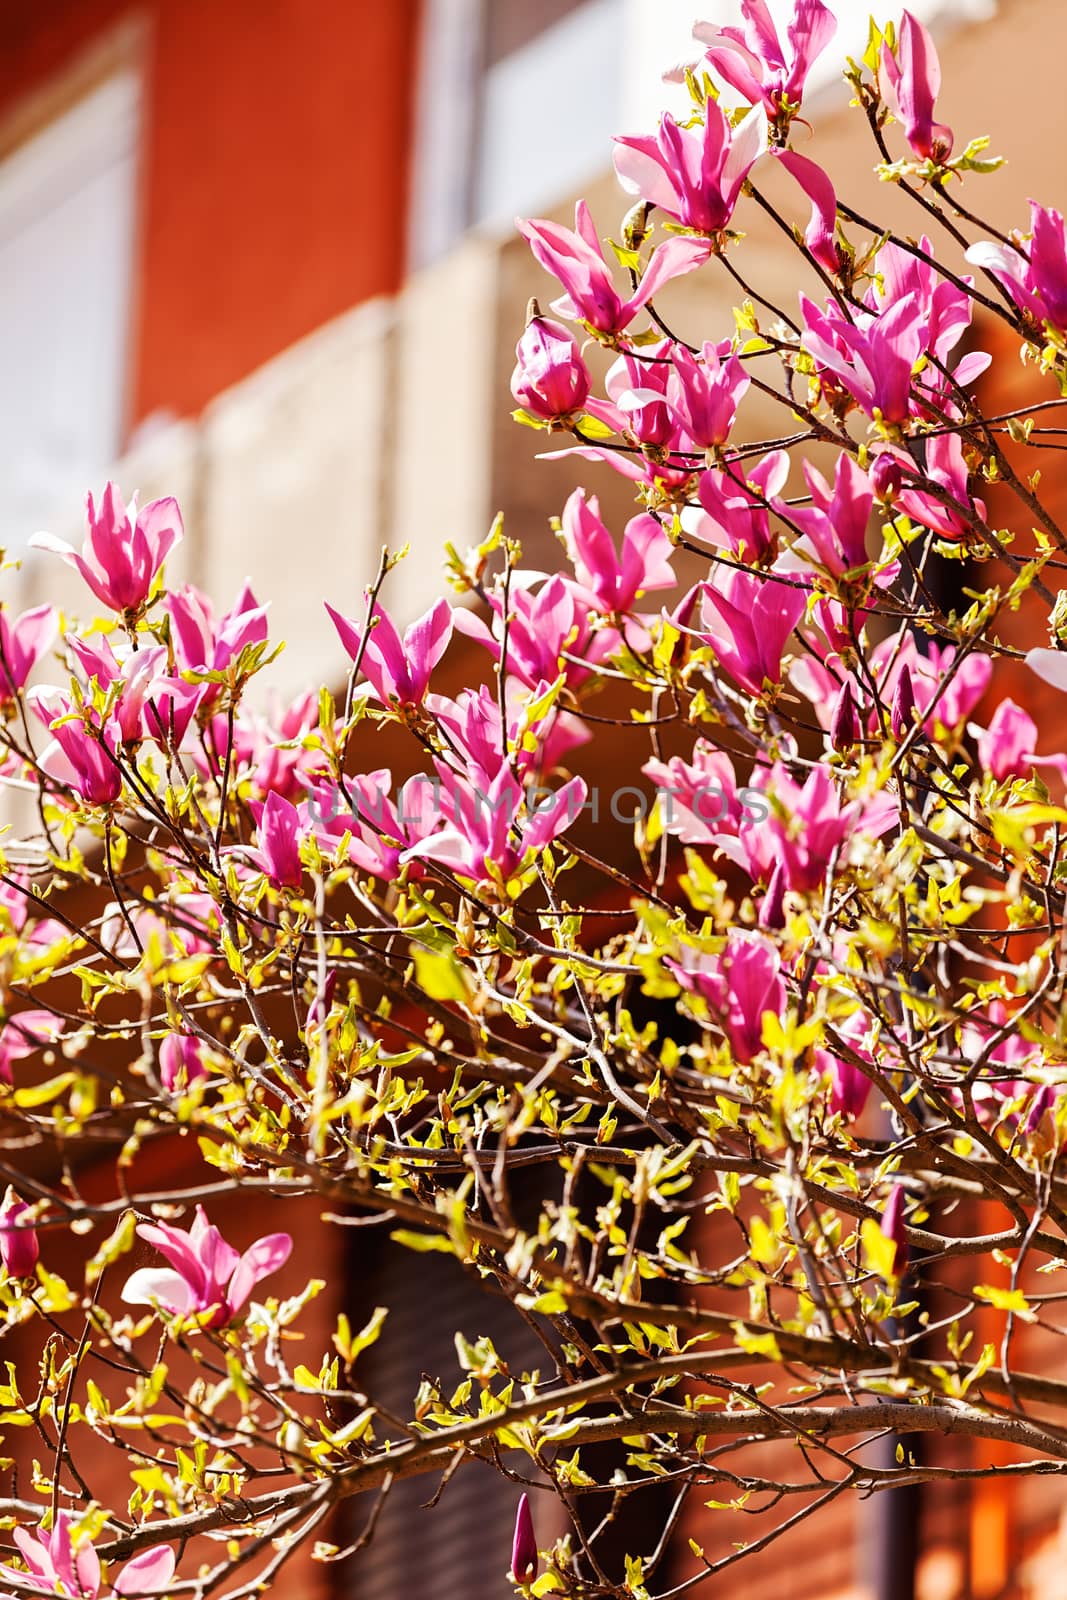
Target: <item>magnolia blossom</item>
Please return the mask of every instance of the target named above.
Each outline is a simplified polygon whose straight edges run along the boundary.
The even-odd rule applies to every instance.
[[[406,781],[393,798],[391,772],[385,768],[344,778],[344,785],[324,778],[314,785],[299,808],[301,830],[313,836],[328,855],[346,838],[348,859],[361,869],[386,882],[396,879],[404,865],[404,852],[429,834],[438,825],[441,814],[435,782],[421,774]],[[424,868],[416,859],[407,863],[407,875],[413,879],[421,876]]]
[[[1031,199],[1031,236],[1027,245],[1017,234],[1009,244],[982,241],[970,247],[965,254],[968,261],[985,269],[1003,283],[1019,306],[1039,322],[1046,321],[1060,329],[1067,329],[1067,238],[1063,216],[1058,210],[1042,206]]]
[[[698,739],[690,762],[677,755],[666,761],[651,759],[641,769],[657,786],[665,830],[687,844],[716,843],[722,833],[737,833],[745,811],[738,793],[735,770],[730,756],[716,749],[706,740]]]
[[[12,1186],[8,1186],[0,1210],[0,1261],[11,1277],[27,1277],[32,1275],[39,1257],[39,1245],[36,1230],[27,1218],[31,1217],[32,1207],[21,1198]]]
[[[30,1055],[39,1049],[56,1041],[63,1032],[63,1020],[45,1010],[29,1009],[12,1014],[0,1026],[0,1082],[9,1084],[13,1082],[12,1063]]]
[[[595,628],[587,594],[581,586],[556,573],[544,583],[541,574],[529,574],[525,582],[513,580],[508,595],[508,622],[504,623],[504,598],[496,592],[488,597],[493,620],[489,625],[473,612],[461,608],[453,615],[457,629],[485,646],[497,662],[501,659],[506,641],[506,668],[529,686],[554,682],[562,673],[569,687],[577,687],[618,647],[619,635],[615,628]]]
[[[804,243],[815,261],[829,273],[836,273],[841,265],[841,254],[835,239],[837,219],[837,199],[833,184],[827,173],[814,161],[792,150],[780,149],[775,152],[778,161],[793,177],[811,204],[809,221],[804,231]]]
[[[746,463],[729,463],[723,468],[711,468],[700,475],[698,494],[704,515],[682,517],[687,529],[707,542],[726,548],[748,563],[762,562],[776,550],[776,538],[770,523],[770,506],[784,487],[789,471],[789,457],[783,449],[769,453],[751,467]]]
[[[517,364],[511,377],[511,391],[517,402],[538,417],[551,421],[570,416],[581,409],[590,393],[590,375],[574,336],[561,324],[540,316],[533,316],[516,346]]]
[[[682,129],[668,112],[663,116],[658,134],[615,136],[614,168],[624,189],[646,200],[688,227],[713,235],[728,227],[745,177],[766,146],[767,130],[765,112],[755,106],[734,129],[716,101],[709,99],[704,106],[705,120],[703,129]]]
[[[219,621],[215,621],[214,610],[208,597],[190,584],[168,594],[164,603],[170,622],[176,658],[180,667],[190,672],[225,671],[247,646],[264,643],[267,638],[267,607],[259,605],[249,585],[245,583],[232,607]],[[205,685],[205,698],[214,697],[218,686]]]
[[[693,37],[707,46],[706,63],[750,105],[763,104],[770,117],[780,116],[784,102],[799,106],[810,70],[837,30],[836,18],[821,0],[796,0],[784,43],[765,0],[742,0],[743,28],[699,22],[693,28]]]
[[[42,687],[31,691],[27,697],[32,709],[53,735],[53,743],[41,754],[40,765],[49,776],[68,784],[89,804],[104,807],[114,804],[122,793],[123,782],[117,754],[122,737],[122,726],[113,716],[102,726],[90,725],[76,713],[69,699],[58,689]]]
[[[786,1006],[786,993],[779,954],[772,943],[761,934],[730,929],[723,952],[714,956],[683,945],[678,959],[665,962],[683,988],[701,995],[724,1031],[735,1059],[742,1064],[750,1064],[763,1047],[763,1022],[768,1013],[778,1017]]]
[[[561,520],[561,532],[579,583],[590,591],[596,603],[612,614],[628,612],[644,592],[671,587],[677,580],[671,566],[673,546],[661,523],[647,513],[631,519],[624,530],[621,555],[617,554],[613,537],[601,519],[597,496],[586,497],[584,490],[576,489],[566,501]]]
[[[914,294],[903,297],[878,315],[863,319],[858,313],[847,319],[834,301],[821,310],[803,293],[800,300],[804,324],[801,343],[833,385],[847,393],[871,418],[876,414],[889,423],[903,423],[911,411],[912,370],[923,349],[925,329],[922,308]]]
[[[353,661],[358,661],[377,698],[384,704],[418,705],[424,697],[433,670],[445,652],[452,634],[453,613],[448,601],[441,599],[409,626],[401,636],[389,615],[379,606],[375,606],[369,631],[348,620],[326,602],[326,607],[345,649]]]
[[[8,1565],[0,1565],[3,1576],[19,1585],[19,1592],[51,1597],[60,1596],[65,1600],[96,1600],[101,1593],[102,1575],[100,1561],[89,1538],[73,1539],[69,1514],[59,1511],[50,1530],[41,1524],[35,1534],[24,1528],[15,1527],[12,1537],[25,1563],[25,1570]],[[175,1556],[170,1546],[158,1545],[141,1552],[129,1561],[111,1583],[109,1593],[121,1596],[164,1595],[174,1576]],[[10,1594],[0,1600],[16,1600]]]
[[[968,730],[977,740],[978,756],[982,768],[990,772],[998,783],[1027,776],[1036,765],[1054,768],[1067,782],[1067,755],[1061,754],[1039,757],[1036,753],[1038,729],[1034,719],[1010,698],[1005,698],[998,706],[987,728],[970,725]]]
[[[776,766],[766,780],[767,793],[773,809],[765,830],[772,840],[789,888],[805,893],[820,889],[833,860],[857,835],[875,840],[898,822],[898,801],[894,795],[885,792],[843,803],[830,771],[822,764],[812,769],[802,786],[796,783],[782,766]]]
[[[570,751],[590,741],[590,733],[579,717],[558,707],[553,695],[553,684],[543,680],[528,687],[512,676],[504,681],[504,717],[502,722],[500,696],[486,684],[464,690],[454,699],[429,693],[425,705],[439,726],[445,730],[467,773],[479,772],[490,782],[503,765],[507,748],[509,762],[519,779],[542,778],[557,769]],[[620,584],[624,590],[634,573],[627,560],[628,547],[625,534]],[[649,587],[661,586],[653,582],[656,572],[668,571],[656,561],[652,570],[645,569],[642,582]],[[602,581],[609,584],[612,578],[605,559],[601,572]],[[596,517],[596,499],[591,502],[592,515]]]
[[[873,501],[873,493],[866,475],[848,453],[838,455],[832,491],[820,472],[807,461],[802,464],[811,499],[811,506],[786,507],[779,502],[775,507],[801,529],[804,536],[795,549],[815,562],[835,578],[867,564],[866,533]]]
[[[183,538],[184,530],[178,503],[171,497],[155,500],[138,512],[135,495],[128,511],[116,486],[110,481],[105,488],[98,511],[91,492],[86,499],[88,534],[80,554],[65,541],[43,532],[34,536],[30,546],[57,554],[78,572],[97,598],[112,610],[124,613],[138,612],[148,598],[158,573],[172,547]]]
[[[478,773],[472,782],[437,760],[442,824],[401,854],[401,861],[431,859],[478,883],[492,882],[505,883],[522,869],[531,853],[541,851],[576,820],[585,802],[587,790],[584,780],[575,777],[557,791],[539,792],[533,805],[527,805],[525,793],[508,766],[503,766],[487,787]]]
[[[901,122],[905,136],[914,154],[921,159],[943,163],[951,153],[953,142],[952,129],[934,119],[934,104],[942,81],[939,60],[929,33],[911,13],[904,10],[898,31],[895,51],[883,43],[881,58],[882,87],[890,107]]]
[[[906,1190],[900,1182],[895,1182],[892,1188],[881,1217],[881,1230],[895,1246],[892,1268],[893,1277],[898,1277],[902,1275],[907,1265],[910,1254],[904,1215],[907,1198]]]
[[[165,1089],[172,1093],[187,1088],[194,1082],[206,1076],[207,1070],[203,1057],[204,1047],[198,1039],[191,1035],[183,1033],[171,1033],[164,1038],[159,1047],[160,1078]]]
[[[157,1248],[171,1264],[170,1268],[140,1268],[130,1276],[122,1291],[122,1299],[132,1305],[157,1305],[172,1315],[197,1315],[212,1313],[204,1325],[213,1329],[229,1323],[239,1313],[257,1282],[282,1267],[292,1251],[292,1238],[287,1232],[260,1237],[241,1255],[224,1240],[216,1227],[209,1223],[202,1207],[197,1205],[195,1221],[187,1232],[166,1224],[138,1224],[137,1235]]]
[[[262,806],[254,804],[252,808],[258,824],[258,847],[246,852],[249,857],[268,877],[275,888],[297,888],[302,884],[303,868],[299,853],[300,831],[300,816],[294,804],[277,792],[272,791]]]
[[[25,611],[12,621],[5,605],[0,601],[0,703],[11,701],[25,686],[32,669],[40,658],[54,643],[59,631],[59,615],[53,606],[43,605]]]
[[[803,614],[805,607],[805,593],[795,582],[773,580],[735,571],[701,586],[703,632],[696,635],[713,649],[720,665],[741,686],[756,695],[781,682],[783,657],[787,640]]]
[[[739,402],[750,386],[750,380],[729,339],[718,343],[704,342],[697,360],[684,346],[675,344],[670,352],[675,374],[668,386],[668,394],[679,420],[692,441],[702,449],[717,447],[726,442],[733,427]]]
[[[560,315],[584,321],[605,335],[619,335],[665,283],[696,268],[709,258],[710,244],[706,240],[676,237],[665,239],[654,251],[637,289],[624,301],[615,288],[613,274],[603,256],[600,241],[585,201],[579,201],[576,207],[576,225],[573,231],[551,221],[517,221],[518,230],[527,240],[537,262],[559,280],[566,294],[552,306]]]

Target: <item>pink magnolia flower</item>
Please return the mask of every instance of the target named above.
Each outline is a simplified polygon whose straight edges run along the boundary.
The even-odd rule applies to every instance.
[[[692,519],[692,531],[712,544],[726,548],[747,562],[757,563],[773,553],[777,541],[770,524],[769,506],[784,487],[790,468],[789,455],[782,449],[770,453],[752,467],[739,462],[722,469],[712,467],[700,475],[698,494],[705,516]]]
[[[707,740],[697,739],[690,762],[677,755],[666,761],[651,759],[640,769],[656,786],[666,832],[688,844],[716,843],[722,833],[736,832],[742,820],[743,808],[738,794],[735,770],[730,755],[715,749]]]
[[[804,231],[804,242],[811,256],[827,272],[833,274],[839,269],[841,259],[839,248],[835,238],[837,219],[837,198],[831,179],[817,163],[791,150],[776,150],[777,159],[787,169],[812,205],[809,221]]]
[[[932,40],[927,31],[910,12],[904,10],[898,32],[895,53],[884,42],[881,59],[883,89],[890,108],[901,122],[906,139],[914,154],[920,159],[943,163],[951,153],[953,142],[953,129],[934,120],[934,105],[941,83],[940,63]]]
[[[511,378],[511,392],[518,403],[536,416],[549,421],[570,416],[581,410],[589,394],[591,377],[574,336],[561,324],[537,315],[531,319],[516,346],[517,363]]]
[[[1002,1001],[991,1001],[983,1013],[970,1013],[959,1029],[959,1050],[961,1063],[967,1070],[982,1062],[982,1074],[973,1085],[972,1096],[976,1109],[990,1122],[1002,1113],[1005,1102],[1016,1100],[1029,1089],[1035,1076],[1047,1066],[1046,1058],[1040,1045],[1024,1038],[1021,1031],[1012,1025],[1012,1015]],[[952,1097],[962,1104],[962,1097],[956,1092]]]
[[[171,548],[182,539],[184,531],[180,510],[172,497],[155,500],[138,512],[135,495],[128,512],[116,485],[107,483],[98,512],[91,492],[86,499],[88,534],[80,555],[65,541],[43,532],[34,536],[30,546],[55,553],[77,570],[97,598],[116,612],[137,613],[148,598],[157,575]]]
[[[970,715],[987,690],[992,672],[990,657],[972,650],[949,676],[956,657],[956,646],[928,642],[921,654],[913,636],[894,634],[875,645],[868,658],[882,707],[892,708],[905,666],[910,679],[913,702],[923,720],[924,732],[937,739],[939,729],[954,731]],[[820,661],[808,655],[793,662],[789,679],[811,701],[821,726],[828,731],[842,680],[847,674],[839,657],[853,647],[848,630],[835,622],[819,602],[815,606],[832,651]],[[885,732],[875,704],[855,702],[862,729],[870,738],[882,737]],[[863,613],[856,613],[856,622],[861,625]],[[1062,687],[1067,688],[1067,670]]]
[[[392,799],[392,776],[388,768],[345,778],[344,786],[323,778],[313,786],[300,808],[301,828],[313,835],[323,850],[331,854],[346,836],[349,861],[387,883],[398,877],[404,864],[404,851],[413,846],[437,825],[441,816],[437,785],[423,774],[409,779]],[[417,878],[424,872],[420,861],[411,861],[408,866],[408,877]]]
[[[505,743],[513,770],[520,779],[540,778],[554,771],[571,750],[589,741],[591,734],[579,718],[553,704],[544,712],[537,710],[537,703],[550,693],[551,684],[545,681],[528,687],[511,676],[504,684],[506,734],[502,727],[499,697],[487,684],[480,685],[477,690],[463,690],[455,700],[433,694],[427,696],[426,705],[468,772],[477,771],[490,781],[503,764]]]
[[[713,649],[719,664],[739,685],[756,695],[781,682],[783,657],[787,641],[805,610],[805,591],[794,585],[735,571],[716,577],[716,584],[702,583],[702,629],[696,636]]]
[[[169,735],[180,745],[188,728],[195,705],[195,695],[190,699],[181,693],[175,706],[174,688],[185,690],[190,687],[166,674],[167,650],[162,644],[135,651],[125,650],[118,656],[108,637],[98,635],[88,638],[69,633],[65,640],[83,669],[87,683],[95,679],[101,688],[109,689],[118,684],[118,697],[112,706],[111,719],[123,743],[134,744],[145,738],[164,739]]]
[[[991,773],[997,783],[1028,776],[1034,767],[1049,767],[1058,772],[1062,780],[1067,782],[1067,755],[1061,753],[1040,757],[1036,752],[1038,729],[1033,719],[1010,698],[1005,698],[998,706],[987,728],[970,725],[968,730],[977,740],[979,761],[982,768]]]
[[[850,321],[832,301],[822,311],[803,293],[800,297],[804,326],[800,342],[833,384],[848,393],[870,418],[877,412],[887,423],[902,423],[911,413],[912,369],[924,349],[924,321],[921,307],[914,294],[903,297],[878,315],[867,318],[856,312]]]
[[[1063,215],[1058,210],[1044,207],[1031,199],[1031,236],[1028,246],[1016,234],[1013,245],[981,241],[966,250],[966,260],[991,273],[1005,285],[1021,309],[1032,315],[1038,322],[1047,321],[1059,329],[1067,329],[1067,240]]]
[[[690,438],[701,450],[724,444],[733,427],[739,402],[750,386],[750,380],[730,341],[726,339],[720,343],[704,342],[698,361],[684,345],[675,344],[670,352],[675,374],[668,384],[668,394],[675,412]]]
[[[208,1071],[203,1058],[203,1045],[196,1037],[183,1033],[170,1033],[161,1041],[159,1048],[160,1078],[165,1089],[174,1092],[187,1088],[194,1082],[206,1076]]]
[[[771,841],[776,859],[781,861],[788,887],[805,894],[820,889],[837,851],[841,866],[847,862],[849,844],[857,838],[877,839],[898,821],[898,802],[892,795],[884,793],[843,803],[827,766],[815,766],[801,786],[778,764],[766,779],[766,788],[773,810],[764,830]]]
[[[508,599],[510,613],[506,633],[506,668],[530,687],[553,682],[562,674],[570,688],[582,683],[619,645],[619,634],[615,628],[596,628],[591,614],[593,597],[582,587],[557,573],[542,584],[536,574],[526,586],[513,580]],[[456,628],[485,646],[496,661],[500,661],[505,637],[503,598],[497,593],[488,598],[493,615],[491,625],[471,611],[459,608],[454,616]],[[532,583],[540,583],[535,594]]]
[[[190,584],[167,595],[164,605],[170,619],[176,659],[181,668],[192,672],[224,671],[247,645],[265,642],[268,635],[266,606],[259,606],[249,585],[245,583],[231,609],[216,624],[213,607],[207,596]]]
[[[711,955],[683,945],[679,959],[665,962],[683,989],[702,995],[723,1031],[737,1062],[749,1065],[763,1047],[763,1019],[768,1012],[778,1017],[785,1010],[786,994],[779,955],[773,944],[761,934],[731,929],[721,955]]]
[[[249,784],[253,798],[263,801],[272,790],[294,801],[305,791],[313,777],[325,770],[326,760],[323,751],[304,739],[319,723],[318,696],[308,691],[287,705],[276,692],[271,692],[265,713],[250,710],[243,705],[231,729],[227,716],[218,712],[207,722],[206,741],[211,755],[206,758],[198,740],[188,754],[203,774],[217,776],[229,750],[233,765],[231,776]]]
[[[766,117],[762,107],[754,107],[734,129],[716,101],[709,99],[706,104],[704,128],[682,129],[668,112],[663,115],[658,135],[616,135],[614,158],[615,171],[623,188],[649,202],[688,227],[713,236],[728,227],[745,177],[766,146]]]
[[[684,451],[693,447],[693,442],[681,429],[671,400],[670,385],[677,386],[669,358],[675,348],[673,341],[664,339],[649,347],[643,356],[626,351],[613,363],[605,376],[605,389],[610,401],[599,405],[598,414],[616,430],[640,444],[660,450]]]
[[[40,917],[29,923],[30,906],[40,909],[41,901],[31,888],[28,876],[24,871],[9,869],[9,881],[0,883],[0,930],[23,936],[23,943],[30,951],[44,949],[71,937],[70,931],[56,919]]]
[[[299,888],[303,879],[303,867],[299,855],[300,819],[296,806],[277,792],[271,791],[262,807],[254,802],[252,808],[258,824],[258,847],[247,852],[250,858],[264,871],[275,888]]]
[[[871,1087],[870,1081],[855,1064],[827,1052],[819,1051],[815,1053],[829,1080],[828,1104],[831,1111],[841,1116],[847,1121],[855,1121],[862,1113],[868,1100]]]
[[[899,678],[907,666],[915,705],[929,737],[936,737],[939,724],[947,730],[955,729],[972,712],[987,690],[992,673],[992,662],[988,656],[972,650],[949,678],[949,670],[955,663],[956,647],[930,641],[921,655],[913,636],[907,635],[902,643],[896,634],[876,645],[870,655],[871,670],[883,702],[892,705]],[[877,716],[872,706],[869,732],[878,732]]]
[[[925,440],[925,463],[920,474],[913,460],[903,451],[895,452],[901,473],[901,486],[895,496],[895,505],[915,522],[932,530],[942,538],[955,541],[969,536],[976,531],[976,523],[986,522],[986,504],[969,491],[969,473],[960,436],[955,433],[941,433]],[[943,499],[919,486],[924,480],[943,492]]]
[[[804,461],[803,468],[812,502],[810,506],[787,507],[779,503],[776,508],[802,530],[804,537],[793,547],[795,551],[814,561],[833,577],[839,577],[867,564],[866,533],[873,501],[873,493],[867,476],[848,453],[842,452],[837,459],[833,491],[820,473],[808,461]]]
[[[22,1200],[14,1188],[9,1185],[0,1209],[0,1260],[11,1277],[28,1277],[32,1275],[40,1254],[36,1229],[25,1220],[31,1212],[31,1206]]]
[[[616,551],[613,537],[601,519],[597,496],[588,497],[580,487],[568,497],[561,519],[562,536],[579,583],[590,591],[605,612],[616,614],[628,612],[644,592],[672,587],[677,580],[671,566],[673,546],[661,523],[647,513],[630,519],[624,531],[621,556]]]
[[[949,366],[951,355],[972,322],[973,302],[966,289],[944,277],[930,261],[894,243],[887,243],[877,252],[875,274],[864,298],[871,311],[881,314],[908,296],[912,296],[919,308],[923,329],[921,348],[934,356],[940,365]],[[972,381],[989,366],[992,357],[986,352],[970,351],[954,367],[953,378],[961,385]],[[944,381],[934,367],[917,377],[917,385],[940,392]],[[918,247],[928,258],[935,254],[929,237],[922,235]],[[960,282],[969,287],[974,280],[965,276]]]
[[[189,1232],[164,1224],[138,1224],[137,1235],[159,1250],[171,1264],[170,1268],[141,1268],[134,1272],[123,1287],[122,1298],[132,1305],[157,1305],[173,1315],[213,1313],[205,1325],[212,1328],[226,1325],[240,1312],[256,1283],[285,1264],[292,1250],[292,1239],[288,1233],[276,1233],[257,1239],[241,1256],[224,1240],[216,1227],[209,1223],[202,1207],[197,1205],[195,1219]]]
[[[522,1493],[517,1510],[513,1540],[511,1568],[513,1578],[519,1582],[529,1582],[536,1577],[539,1559],[539,1553],[527,1494]]]
[[[538,263],[559,280],[566,294],[552,306],[560,315],[581,320],[605,335],[619,335],[667,282],[700,266],[708,257],[711,245],[705,240],[675,237],[664,240],[654,251],[637,289],[624,301],[615,288],[612,272],[604,259],[597,233],[585,201],[579,201],[576,208],[576,226],[574,231],[547,220],[516,223]]]
[[[35,664],[54,642],[59,631],[59,615],[53,606],[44,605],[25,611],[12,622],[6,606],[0,601],[0,703],[12,700],[24,687]]]
[[[800,103],[808,73],[836,31],[836,19],[820,0],[796,0],[784,44],[765,0],[742,0],[743,28],[700,22],[693,29],[694,38],[707,45],[706,62],[750,105],[762,103],[771,118],[780,116],[784,100],[795,106]]]
[[[453,610],[443,597],[408,627],[402,637],[386,611],[376,605],[369,634],[364,644],[364,629],[344,617],[326,602],[326,607],[345,649],[353,661],[361,660],[361,668],[382,704],[420,705],[424,698],[433,670],[443,655],[452,636]]]
[[[827,1101],[830,1110],[850,1122],[855,1120],[863,1113],[873,1084],[858,1065],[837,1055],[830,1044],[825,1048],[817,1048],[814,1053],[816,1069],[829,1080],[829,1089]],[[854,1011],[843,1023],[836,1026],[836,1032],[860,1059],[873,1065],[874,1058],[870,1046],[870,1021],[862,1011]]]
[[[21,1592],[51,1597],[60,1596],[65,1600],[98,1600],[102,1581],[100,1561],[89,1539],[73,1542],[69,1515],[62,1511],[57,1514],[53,1528],[46,1531],[42,1524],[34,1535],[24,1528],[15,1528],[12,1536],[26,1565],[26,1570],[0,1564],[0,1574],[18,1584]],[[120,1596],[164,1595],[174,1576],[175,1556],[171,1547],[160,1545],[147,1549],[130,1560],[111,1584],[111,1593]]]
[[[557,791],[539,791],[533,799],[527,797],[508,766],[503,766],[487,788],[482,781],[469,782],[437,760],[442,824],[403,853],[401,861],[428,858],[479,884],[496,881],[505,883],[522,869],[531,853],[541,851],[576,820],[585,802],[587,790],[584,780],[575,777]]]
[[[38,717],[53,734],[54,743],[42,753],[40,765],[48,775],[68,784],[89,804],[103,807],[114,804],[122,792],[122,776],[117,761],[117,753],[122,734],[121,726],[112,718],[103,728],[89,727],[80,715],[71,717],[72,703],[59,691],[47,687],[30,691],[29,702]]]

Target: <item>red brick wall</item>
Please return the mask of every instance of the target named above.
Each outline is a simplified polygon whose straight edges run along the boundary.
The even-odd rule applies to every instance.
[[[138,9],[118,0],[55,0],[31,6],[10,0],[0,6],[0,119],[33,92],[48,88],[116,23],[129,17],[146,19],[145,110],[140,231],[131,381],[131,425],[160,407],[183,415],[195,413],[218,392],[330,318],[364,299],[396,289],[402,271],[412,74],[418,0],[363,6],[340,0],[155,0]]]

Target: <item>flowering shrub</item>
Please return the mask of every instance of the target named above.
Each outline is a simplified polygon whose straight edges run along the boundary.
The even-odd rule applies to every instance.
[[[562,291],[549,318],[533,305],[512,378],[519,419],[632,482],[637,510],[617,538],[594,495],[576,491],[561,511],[562,570],[530,573],[502,527],[447,569],[456,595],[402,629],[389,593],[390,556],[367,592],[327,608],[351,665],[342,700],[325,688],[287,708],[257,692],[272,657],[266,610],[247,588],[221,618],[194,588],[168,589],[162,565],[183,529],[173,500],[126,509],[114,485],[89,502],[85,548],[37,540],[76,569],[103,613],[80,627],[48,607],[0,620],[3,780],[34,820],[2,838],[0,1090],[4,1142],[0,1301],[15,1354],[0,1401],[5,1450],[34,1449],[11,1482],[3,1582],[19,1594],[157,1593],[177,1574],[199,1596],[263,1589],[300,1549],[331,1561],[330,1512],[357,1494],[381,1504],[399,1479],[491,1462],[517,1483],[512,1581],[535,1594],[675,1594],[746,1553],[729,1510],[764,1511],[760,1546],[839,1495],[923,1480],[940,1469],[913,1451],[877,1467],[854,1445],[881,1432],[969,1434],[979,1474],[1016,1446],[1021,1467],[1062,1470],[1064,1383],[1028,1373],[1020,1347],[1026,1323],[1059,1332],[1038,1277],[1067,1264],[1061,1149],[1067,1129],[1062,789],[1067,763],[1004,685],[1067,690],[1066,536],[1043,498],[1034,456],[1067,392],[1067,246],[1060,214],[1036,204],[1022,232],[998,235],[959,194],[995,164],[937,120],[939,69],[932,41],[909,15],[846,71],[881,172],[922,214],[919,241],[867,222],[794,138],[810,69],[834,33],[820,0],[799,0],[784,42],[760,0],[746,0],[744,28],[698,27],[689,116],[617,141],[616,170],[636,204],[607,244],[580,203],[575,227],[523,222],[533,255]],[[291,1228],[262,1232],[307,1197],[332,1226],[381,1220],[403,1246],[451,1253],[544,1344],[536,1370],[472,1326],[456,1330],[461,1375],[429,1374],[400,1417],[365,1382],[365,1350],[389,1331],[387,1308],[353,1333],[340,1284],[304,1283]],[[651,1483],[672,1485],[675,1508],[615,1580],[579,1503],[609,1486],[616,1506]],[[740,287],[734,328],[674,328],[655,302],[673,278],[727,270]],[[975,386],[990,361],[976,344],[999,321],[1034,367],[1035,399],[1025,414],[983,410]],[[740,229],[760,209],[796,253],[798,297],[776,307],[747,278]],[[332,1294],[333,1342],[287,1357],[319,1294]],[[643,739],[640,773],[597,758],[606,723]],[[775,209],[760,186],[776,162],[790,176],[806,225]],[[191,1153],[166,1192],[143,1177],[165,1140]],[[754,392],[782,412],[775,438],[754,441],[746,414]],[[607,861],[599,824],[635,813],[631,839]],[[518,1171],[536,1174],[534,1217],[512,1203]],[[99,1487],[85,1476],[84,1440],[112,1458]],[[91,1156],[117,1174],[111,1199],[86,1177]],[[687,1495],[713,1509],[678,1532]]]

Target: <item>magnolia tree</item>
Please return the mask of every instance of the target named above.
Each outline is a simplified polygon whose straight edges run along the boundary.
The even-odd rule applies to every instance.
[[[805,80],[835,28],[821,0],[801,0],[783,39],[761,0],[745,0],[743,29],[699,26],[690,114],[614,148],[621,185],[636,198],[615,244],[603,245],[584,203],[573,231],[545,220],[521,230],[563,297],[530,312],[512,383],[521,419],[632,481],[638,508],[619,542],[585,493],[563,507],[562,570],[530,573],[499,527],[467,556],[449,552],[457,599],[399,630],[387,610],[390,555],[366,595],[329,615],[352,662],[343,700],[324,689],[271,711],[252,681],[270,665],[267,612],[246,589],[224,617],[191,587],[167,588],[162,567],[183,526],[176,503],[126,508],[114,486],[88,502],[88,534],[81,552],[46,536],[35,541],[74,568],[102,611],[78,629],[48,606],[0,621],[3,779],[33,823],[5,835],[0,909],[1,1307],[17,1358],[0,1390],[7,1496],[2,1594],[87,1596],[266,1589],[296,1551],[326,1563],[349,1555],[330,1514],[350,1497],[366,1497],[358,1550],[396,1484],[423,1474],[435,1500],[456,1472],[489,1466],[515,1485],[513,1583],[526,1594],[676,1596],[847,1494],[866,1495],[937,1475],[920,1433],[970,1435],[978,1475],[1015,1450],[1016,1471],[1064,1471],[1066,1384],[1024,1370],[1024,1323],[1058,1335],[1067,1196],[1057,1162],[1067,1130],[1063,1020],[1067,810],[1058,805],[1067,755],[1037,752],[1039,729],[997,675],[1067,691],[1067,538],[1044,501],[1032,453],[1063,430],[1042,422],[1067,394],[1067,244],[1061,215],[1038,204],[1010,236],[962,204],[962,184],[997,165],[936,120],[939,68],[930,38],[906,13],[898,30],[873,28],[863,63],[847,64],[880,176],[916,206],[916,236],[871,222],[836,193],[802,113]],[[308,1197],[323,1230],[379,1224],[416,1254],[442,1250],[512,1309],[515,1347],[458,1327],[454,1369],[413,1379],[407,1410],[375,1397],[367,1346],[389,1338],[388,1306],[361,1328],[337,1283],[275,1293],[293,1243],[286,1228],[236,1233],[237,1197],[260,1197],[264,1224]],[[819,288],[778,306],[750,281],[738,227],[764,212]],[[655,306],[668,281],[697,270],[733,280],[736,325],[670,327]],[[990,414],[972,323],[1033,363],[1035,398],[1023,413]],[[652,1536],[634,1529],[624,1565],[606,1563],[605,1532],[650,1483],[667,1508]],[[609,804],[604,773],[630,787],[626,849],[598,859],[597,807]],[[598,787],[576,772],[612,723],[641,741],[640,772],[601,762]],[[808,224],[797,229],[763,192],[777,166]],[[482,681],[447,697],[441,675],[462,647]],[[153,1150],[194,1152],[168,1189],[152,1183]],[[383,741],[404,738],[406,780],[379,766]],[[778,436],[752,443],[755,390]]]

